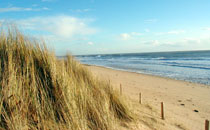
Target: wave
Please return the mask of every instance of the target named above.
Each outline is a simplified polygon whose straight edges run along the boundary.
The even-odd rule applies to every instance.
[[[102,55],[95,55],[81,56],[75,57],[80,61],[85,64],[96,65],[102,66],[108,68],[132,72],[148,74],[161,76],[164,77],[168,77],[176,79],[183,80],[192,81],[198,83],[209,84],[210,86],[210,81],[207,81],[209,77],[210,73],[210,51],[206,52],[198,52],[166,53],[158,53],[136,54],[124,54]]]
[[[182,67],[187,68],[192,68],[201,69],[210,70],[210,67],[196,66],[183,65],[177,64],[167,64],[170,66]]]
[[[199,58],[192,58],[194,57],[188,58],[176,58],[172,57],[168,58],[169,57],[112,57],[108,56],[110,57],[106,57],[99,55],[95,56],[93,56],[89,57],[91,56],[85,57],[76,57],[79,59],[83,59],[98,60],[121,60],[119,59],[124,60],[138,60],[136,61],[143,60],[150,60],[165,61],[210,61],[210,58],[203,57]]]

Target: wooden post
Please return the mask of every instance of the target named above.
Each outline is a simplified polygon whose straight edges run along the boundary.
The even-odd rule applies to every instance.
[[[122,95],[122,85],[120,83],[120,95]]]
[[[161,117],[163,121],[164,119],[164,109],[163,102],[161,102]]]
[[[205,120],[205,130],[209,130],[209,121],[207,120]]]
[[[139,102],[141,105],[141,93],[139,93]]]

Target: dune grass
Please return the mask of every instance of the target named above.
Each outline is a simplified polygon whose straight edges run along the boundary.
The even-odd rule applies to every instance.
[[[0,33],[0,114],[0,129],[15,130],[33,130],[37,129],[44,130],[56,130],[60,129],[65,130],[103,130],[116,129],[115,124],[122,122],[128,122],[133,120],[133,116],[127,106],[116,91],[113,91],[112,87],[108,83],[100,81],[92,76],[83,65],[73,59],[74,58],[69,54],[65,60],[57,59],[53,51],[48,50],[44,43],[33,40],[25,36],[16,29],[12,28],[7,30],[3,29]]]

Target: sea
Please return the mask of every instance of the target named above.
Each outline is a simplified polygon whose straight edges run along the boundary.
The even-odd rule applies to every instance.
[[[131,72],[154,75],[157,76],[166,77],[178,80],[182,80],[197,83],[208,85],[210,85],[210,51],[184,51],[180,52],[164,52],[142,53],[137,53],[115,54],[111,54],[83,55],[79,55],[75,56],[77,60],[84,64],[100,66],[117,70],[121,70]]]

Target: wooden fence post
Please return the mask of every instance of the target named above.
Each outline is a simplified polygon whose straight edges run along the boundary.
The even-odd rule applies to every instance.
[[[164,109],[163,102],[161,102],[161,117],[163,121],[164,119]]]
[[[139,102],[141,105],[141,93],[139,93]]]
[[[205,130],[209,130],[209,121],[207,120],[205,120]]]

